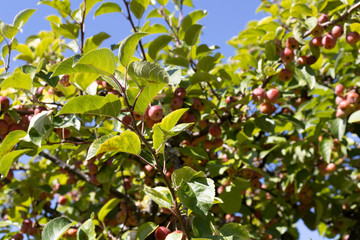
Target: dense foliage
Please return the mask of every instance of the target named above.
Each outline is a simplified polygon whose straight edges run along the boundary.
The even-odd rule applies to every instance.
[[[359,133],[359,53],[360,27],[358,11],[360,2],[352,0],[263,0],[258,10],[266,13],[266,17],[258,21],[251,21],[246,28],[228,42],[234,49],[234,56],[226,62],[218,47],[200,44],[203,27],[198,21],[207,15],[206,11],[193,9],[192,0],[127,0],[119,1],[85,0],[76,8],[67,0],[40,0],[40,4],[56,9],[59,14],[46,17],[53,29],[29,36],[23,44],[15,39],[19,31],[36,10],[28,8],[16,15],[12,24],[1,22],[2,53],[0,83],[0,135],[0,171],[1,175],[0,212],[1,239],[154,239],[158,240],[209,239],[299,239],[296,223],[302,219],[308,228],[330,238],[345,239],[360,239]],[[112,39],[113,45],[103,47],[102,42],[111,36],[104,31],[85,39],[85,18],[103,14],[122,14],[134,30],[124,40]],[[72,55],[66,59],[65,52],[72,51]]]

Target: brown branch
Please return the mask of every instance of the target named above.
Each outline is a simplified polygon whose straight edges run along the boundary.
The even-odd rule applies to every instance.
[[[86,9],[86,0],[83,0],[83,12],[82,19],[80,24],[81,32],[81,43],[80,48],[81,54],[83,54],[84,42],[85,26],[85,19],[86,15],[85,17]]]
[[[347,11],[342,15],[338,18],[332,21],[329,21],[324,23],[318,24],[321,26],[325,28],[329,26],[334,25],[344,20],[354,11],[358,8],[360,7],[360,2],[357,3],[350,7],[348,11]],[[304,33],[303,38],[304,38],[308,37],[311,33],[311,31],[308,31]]]
[[[135,33],[138,32],[134,23],[132,19],[130,10],[129,5],[131,3],[127,2],[129,1],[123,0],[124,4],[125,4],[128,15],[127,18],[129,21],[133,29],[133,30]],[[139,46],[141,50],[143,56],[143,60],[146,61],[146,56],[143,45],[141,40],[139,40]]]
[[[95,185],[91,183],[90,178],[90,177],[74,166],[69,165],[60,159],[50,154],[43,151],[44,152],[40,152],[39,155],[49,160],[61,168],[73,174],[79,178],[80,179],[97,187],[101,189],[102,189],[102,185]],[[113,188],[110,188],[110,193],[114,195],[119,198],[124,198],[125,196],[124,194],[120,192]]]

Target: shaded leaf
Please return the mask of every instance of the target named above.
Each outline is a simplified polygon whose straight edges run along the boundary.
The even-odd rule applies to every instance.
[[[152,222],[147,222],[143,224],[138,228],[135,238],[135,240],[144,240],[153,232],[157,229],[158,225]]]
[[[320,143],[320,152],[323,157],[325,161],[325,162],[329,164],[331,159],[331,155],[333,144],[333,140],[330,138],[324,138]]]
[[[185,39],[184,39],[187,44],[191,46],[195,45],[198,40],[199,37],[203,26],[198,24],[193,24],[195,25],[190,26],[187,30],[185,34]]]
[[[119,47],[119,53],[118,55],[120,63],[125,67],[127,67],[129,63],[131,58],[134,54],[136,49],[136,47],[141,38],[149,34],[145,33],[138,32],[129,36],[122,41]]]
[[[75,223],[69,220],[68,218],[64,217],[59,217],[49,221],[44,228],[42,232],[42,240],[57,240],[66,232],[68,228],[75,224]]]
[[[66,114],[91,114],[103,116],[118,117],[121,112],[121,103],[120,99],[116,96],[112,94],[108,94],[105,97],[94,95],[95,96],[87,95],[76,97],[68,101],[63,107],[57,115]]]
[[[117,198],[113,198],[108,201],[107,201],[105,205],[102,206],[98,214],[98,219],[103,222],[107,214],[119,204],[121,200]]]

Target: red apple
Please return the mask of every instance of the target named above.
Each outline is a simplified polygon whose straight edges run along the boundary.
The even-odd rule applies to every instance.
[[[311,42],[312,44],[318,47],[322,47],[323,46],[322,41],[322,37],[316,37],[312,39]]]
[[[292,62],[294,59],[294,53],[291,49],[287,48],[285,48],[281,53],[281,60],[286,64]]]
[[[0,96],[0,111],[3,111],[9,108],[10,104],[10,103],[9,99],[5,96]]]
[[[172,232],[167,228],[162,226],[161,226],[157,228],[155,232],[155,239],[158,240],[165,240],[166,236]]]
[[[148,113],[149,113],[149,115],[150,119],[151,119],[156,122],[161,120],[163,117],[163,111],[161,107],[157,105],[153,105],[155,106],[151,106]]]
[[[329,18],[327,14],[322,13],[318,19],[318,23],[324,23],[329,21]]]
[[[359,33],[355,32],[349,32],[349,34],[348,32],[346,36],[346,40],[349,44],[353,45],[357,43],[360,39],[360,37]]]
[[[341,84],[337,84],[335,87],[335,94],[338,96],[343,96],[343,91],[344,93],[345,87]]]
[[[263,101],[266,97],[266,93],[264,89],[260,88],[255,88],[252,92],[252,97],[255,102],[259,102]]]
[[[210,135],[211,135],[215,138],[217,138],[221,136],[221,130],[220,126],[216,125],[212,125],[209,129],[209,131]]]
[[[292,71],[289,69],[285,69],[287,68],[283,69],[279,72],[279,79],[282,81],[288,81],[292,79],[293,75]]]
[[[278,98],[279,100],[280,94],[280,93],[278,89],[274,88],[270,89],[266,92],[266,97],[269,102],[273,103],[277,102]]]
[[[340,25],[336,25],[332,28],[331,33],[332,35],[337,38],[341,37],[344,31],[343,32],[343,27]]]
[[[61,205],[65,205],[67,202],[67,198],[64,196],[62,195],[58,197],[58,201],[57,202]]]
[[[183,100],[186,96],[186,92],[185,88],[180,87],[176,88],[176,89],[174,93],[174,96],[177,96],[182,98]]]
[[[179,96],[174,96],[171,101],[170,103],[172,111],[173,110],[175,110],[181,108],[183,105],[183,99]]]
[[[295,38],[291,37],[287,39],[286,43],[286,47],[292,50],[298,49],[300,45],[299,44],[299,43]]]
[[[326,34],[322,39],[322,43],[325,48],[328,49],[333,49],[336,45],[336,38],[330,34]]]

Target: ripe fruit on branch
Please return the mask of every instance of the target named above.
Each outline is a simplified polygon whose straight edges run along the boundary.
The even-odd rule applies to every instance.
[[[295,38],[291,37],[287,39],[286,43],[286,47],[292,50],[298,49],[300,45],[299,44],[299,43]]]
[[[354,92],[349,92],[351,93],[346,94],[346,99],[350,104],[354,104],[358,103],[359,99],[359,95],[358,94]]]
[[[59,80],[59,82],[63,87],[67,87],[71,86],[71,84],[69,80],[70,76],[66,74]]]
[[[350,44],[353,45],[355,44],[360,40],[360,36],[358,32],[351,32],[347,33],[346,37],[346,41]]]
[[[173,110],[175,110],[181,108],[183,105],[183,99],[179,96],[174,96],[171,101],[170,103],[172,111]]]
[[[201,101],[199,98],[195,97],[194,99],[193,97],[193,103],[192,107],[196,110],[200,111],[204,110],[205,106]]]
[[[153,166],[152,168],[152,166],[148,164],[144,166],[144,171],[146,175],[146,176],[151,177],[155,175],[155,170]]]
[[[232,96],[227,96],[225,100],[226,102],[226,104],[230,104],[236,101],[236,98]]]
[[[209,131],[210,135],[211,135],[215,138],[217,138],[221,136],[221,130],[220,126],[216,125],[212,125],[209,129]]]
[[[61,205],[65,205],[67,202],[67,198],[64,196],[62,195],[58,197],[58,203]]]
[[[265,102],[261,104],[259,108],[260,112],[262,112],[262,113],[271,115],[274,111],[274,106],[272,104],[268,102]]]
[[[130,126],[131,124],[131,120],[132,122],[131,116],[127,115],[123,117],[122,120],[124,124]]]
[[[341,84],[337,84],[335,87],[335,94],[338,96],[343,96],[343,91],[344,93],[345,87]]]
[[[311,42],[312,44],[318,47],[322,47],[323,46],[322,41],[322,37],[316,37],[312,39]]]
[[[342,110],[339,108],[337,108],[335,115],[336,117],[341,118],[342,118],[346,116],[346,112]]]
[[[350,108],[350,103],[346,100],[344,100],[340,102],[338,106],[341,110],[345,112],[349,110]]]
[[[155,239],[158,240],[165,240],[166,236],[172,232],[167,228],[162,226],[161,226],[157,228],[155,232]]]
[[[285,48],[281,53],[281,60],[286,64],[292,62],[294,59],[294,53],[291,49],[287,48]]]
[[[283,68],[285,69],[282,69],[279,73],[279,79],[282,81],[288,81],[292,79],[293,75],[292,71],[289,69]]]
[[[311,56],[307,56],[306,60],[306,64],[309,65],[310,65],[314,64],[317,60],[317,58],[313,55],[309,55]]]
[[[8,98],[4,96],[0,96],[0,111],[3,111],[9,108],[10,104],[10,102]]]
[[[326,34],[322,39],[322,45],[327,49],[333,49],[336,45],[336,38],[330,34]]]
[[[344,33],[343,28],[341,25],[336,25],[332,28],[331,33],[332,35],[337,38],[341,37],[343,34]]]
[[[183,100],[186,96],[186,92],[185,88],[179,87],[175,90],[174,95],[175,96],[177,96],[182,98]]]
[[[153,105],[155,106],[151,106],[148,113],[150,118],[151,119],[156,122],[161,120],[163,116],[163,111],[161,107],[157,105]]]
[[[336,169],[336,165],[333,163],[329,163],[325,168],[326,172],[330,173],[335,171]]]
[[[324,30],[322,26],[318,25],[311,31],[311,34],[315,37],[319,37],[323,34]]]
[[[9,125],[8,124],[5,120],[1,119],[0,122],[0,135],[7,134],[9,129]]]
[[[279,100],[280,94],[280,93],[278,89],[274,88],[273,89],[269,89],[266,93],[266,97],[269,102],[273,103],[277,102],[278,98]]]
[[[266,93],[264,89],[260,88],[255,88],[252,92],[252,97],[255,102],[259,102],[263,101],[266,97]]]
[[[318,19],[318,23],[324,23],[329,21],[329,18],[327,14],[322,13]]]

